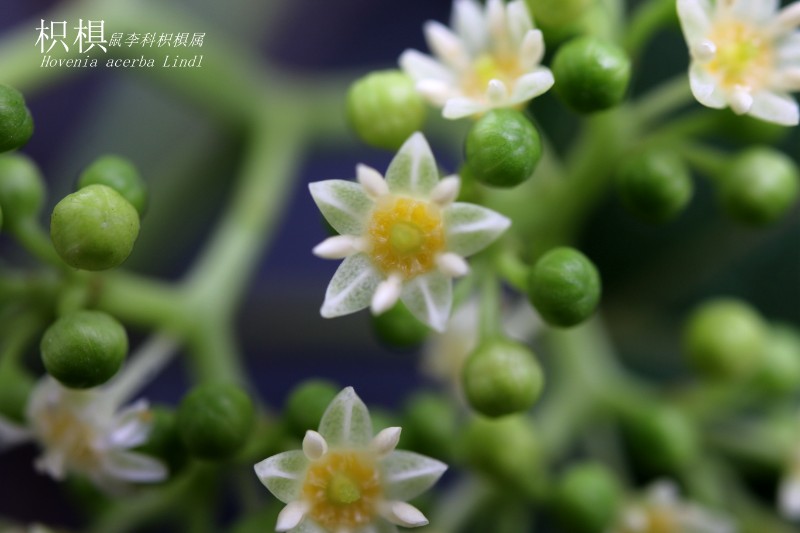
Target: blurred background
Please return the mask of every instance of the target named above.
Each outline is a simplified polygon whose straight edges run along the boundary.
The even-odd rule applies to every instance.
[[[102,62],[95,69],[62,69],[60,78],[25,94],[37,125],[34,136],[23,150],[40,165],[49,183],[46,213],[71,189],[80,171],[97,157],[108,152],[128,157],[138,166],[150,189],[151,201],[136,247],[124,268],[171,281],[179,278],[201,248],[223,207],[240,165],[244,137],[171,87],[168,77],[186,75],[180,68],[154,78],[147,69],[107,69]],[[686,212],[666,227],[646,227],[623,211],[613,190],[608,191],[576,243],[599,267],[605,288],[601,311],[621,356],[634,371],[668,382],[683,379],[686,371],[680,357],[680,327],[686,311],[706,296],[730,295],[747,299],[768,318],[800,325],[800,208],[766,230],[749,230],[723,218],[707,180],[697,179],[695,197]],[[351,133],[349,137],[308,146],[275,240],[264,253],[238,317],[238,339],[263,401],[280,408],[288,391],[304,378],[330,378],[343,386],[352,384],[367,404],[389,408],[400,406],[410,391],[435,386],[419,369],[419,353],[390,351],[375,341],[368,312],[329,321],[318,316],[325,289],[339,262],[316,259],[309,250],[327,235],[306,187],[311,180],[351,179],[359,161],[384,171],[393,154],[365,148]],[[406,0],[402,2],[376,2],[372,0],[229,0],[177,0],[160,2],[185,17],[184,31],[205,33],[204,65],[227,61],[229,49],[243,50],[287,73],[353,79],[373,69],[396,68],[398,55],[406,48],[426,50],[421,27],[426,19],[448,21],[451,0]],[[73,527],[79,522],[53,481],[32,471],[36,448],[28,446],[0,454],[0,514],[24,521],[35,519]],[[633,95],[687,68],[687,54],[677,28],[659,35],[635,67]],[[41,20],[55,20],[50,11],[70,5],[67,1],[4,0],[0,29],[0,55],[11,38],[27,33],[33,57],[42,59],[35,44]],[[558,150],[569,141],[579,120],[549,94],[535,101],[533,111]],[[188,386],[180,363],[175,363],[145,394],[154,402],[176,403]],[[462,158],[456,141],[433,147],[439,164],[452,173]],[[31,260],[12,243],[0,235],[1,262],[22,266]],[[799,155],[796,132],[779,141],[790,157]],[[342,124],[346,85],[341,84]],[[113,21],[106,21],[106,35],[113,31]],[[132,331],[132,338],[140,340],[145,332]]]

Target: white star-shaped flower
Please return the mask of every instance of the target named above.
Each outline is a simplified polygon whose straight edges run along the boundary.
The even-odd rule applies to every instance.
[[[351,387],[347,387],[336,396],[323,415],[318,431],[307,431],[301,450],[280,453],[255,465],[256,474],[269,491],[286,505],[279,515],[275,530],[296,533],[397,533],[396,525],[414,527],[426,525],[428,521],[420,511],[406,502],[430,488],[446,470],[446,464],[415,453],[395,450],[400,434],[400,427],[386,428],[374,436],[369,411]]]
[[[540,30],[534,28],[532,20],[523,0],[514,0],[507,5],[501,0],[488,0],[484,10],[476,0],[455,0],[453,6],[452,29],[434,21],[428,21],[424,27],[426,41],[437,59],[414,50],[407,50],[400,57],[400,66],[416,81],[418,91],[434,105],[443,108],[443,116],[451,120],[482,113],[494,108],[519,107],[550,89],[554,83],[552,71],[540,65],[545,50],[543,36]]]
[[[643,498],[630,503],[623,508],[618,522],[608,533],[735,533],[737,530],[734,524],[726,517],[695,504],[680,499],[677,486],[670,480],[658,480],[647,489]]]
[[[778,490],[778,508],[781,515],[789,520],[800,521],[800,446],[797,446],[792,452],[786,473],[781,480]]]
[[[439,332],[445,328],[452,304],[452,278],[466,274],[469,268],[464,258],[483,249],[508,228],[511,221],[492,210],[472,204],[454,202],[461,186],[458,176],[450,176],[440,180],[435,160],[422,133],[415,133],[405,143],[390,164],[384,179],[378,171],[363,165],[357,167],[357,183],[341,180],[329,180],[310,184],[311,195],[326,219],[340,235],[328,238],[314,248],[313,252],[320,257],[344,260],[330,281],[321,311],[323,317],[335,317],[355,312],[370,306],[373,313],[379,314],[391,308],[399,299],[420,320]]]
[[[717,0],[714,4],[709,0],[678,0],[677,4],[680,21],[692,58],[689,73],[692,93],[701,104],[713,108],[730,107],[736,114],[748,114],[761,119],[783,125],[797,125],[800,118],[797,103],[789,93],[800,90],[800,32],[796,31],[800,18],[800,3],[794,3],[780,10],[779,0]]]

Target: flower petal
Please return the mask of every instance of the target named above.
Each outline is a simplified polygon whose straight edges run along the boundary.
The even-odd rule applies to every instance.
[[[312,249],[312,253],[318,257],[328,259],[342,259],[355,254],[363,250],[363,240],[359,237],[348,235],[338,235],[329,237],[317,245]]]
[[[732,6],[732,12],[736,14],[741,20],[746,20],[760,23],[771,19],[776,13],[780,5],[780,0],[736,0]]]
[[[416,50],[406,50],[401,55],[399,59],[400,66],[414,81],[419,81],[429,79],[442,81],[449,84],[453,82],[453,73],[445,66],[431,57]]]
[[[487,47],[488,36],[486,23],[481,6],[474,0],[455,0],[453,8],[453,12],[451,25],[466,45],[472,55],[476,56]]]
[[[329,531],[318,524],[311,519],[307,517],[301,521],[299,525],[290,531],[289,533],[330,533]]]
[[[428,195],[439,181],[438,172],[435,161],[429,145],[423,134],[418,132],[412,135],[402,146],[391,162],[386,174],[386,181],[392,193],[408,193],[414,195]]]
[[[167,478],[168,472],[166,466],[160,461],[152,457],[143,454],[132,452],[115,450],[103,455],[102,470],[110,477],[119,480],[142,483],[149,483],[161,481]]]
[[[721,109],[727,106],[727,101],[725,95],[719,88],[716,81],[702,66],[694,62],[690,65],[689,75],[691,90],[695,98],[702,104],[712,108]]]
[[[753,104],[749,112],[751,116],[785,126],[793,126],[797,125],[800,119],[800,115],[797,102],[789,95],[775,92],[762,91],[757,93],[753,94]]]
[[[319,432],[332,448],[339,447],[366,447],[371,441],[373,437],[372,423],[367,407],[357,395],[352,387],[346,387],[332,401],[323,415],[320,423]]]
[[[529,30],[524,37],[519,49],[519,63],[522,71],[527,72],[534,69],[541,61],[544,55],[545,51],[544,37],[541,31],[537,29],[535,30]]]
[[[509,219],[490,209],[467,203],[455,203],[445,211],[445,225],[447,233],[446,237],[448,250],[464,257],[471,255],[483,249],[500,236],[511,224]]]
[[[383,519],[379,518],[372,523],[367,525],[363,528],[356,531],[356,533],[398,533],[399,531],[397,527],[393,524]]]
[[[424,33],[430,49],[451,68],[457,69],[461,69],[465,68],[469,65],[470,59],[466,46],[462,40],[447,27],[440,23],[435,21],[428,21],[424,26]]]
[[[309,184],[309,190],[316,204],[325,218],[338,233],[343,234],[357,235],[362,233],[366,217],[374,203],[367,195],[358,183],[342,180],[327,180]]]
[[[788,477],[781,481],[778,492],[778,501],[780,513],[783,517],[794,520],[800,519],[800,478],[794,477]]]
[[[510,100],[510,104],[514,105],[525,102],[542,94],[549,90],[554,85],[554,78],[552,73],[547,67],[539,67],[534,72],[523,75],[516,80]]]
[[[492,107],[484,102],[468,98],[451,98],[446,103],[442,113],[443,118],[454,120],[477,114],[488,110]]]
[[[328,318],[336,317],[356,312],[365,308],[369,305],[373,295],[382,277],[374,267],[366,254],[360,253],[345,258],[341,265],[339,266],[327,288],[325,298],[321,310],[321,316]]]
[[[282,502],[287,504],[298,499],[309,462],[303,452],[299,450],[292,450],[272,456],[254,465],[255,472],[260,481],[265,485],[272,494]]]
[[[302,448],[305,455],[311,462],[319,459],[328,452],[328,446],[326,440],[317,432],[313,430],[307,430],[302,443]]]
[[[132,448],[144,443],[147,439],[152,428],[152,414],[150,413],[148,403],[144,400],[140,400],[129,407],[121,411],[115,418],[112,427],[106,436],[105,441],[102,446],[104,448]]]
[[[777,44],[776,53],[780,67],[789,66],[800,66],[800,31],[795,31],[781,39]]]
[[[382,513],[383,517],[389,521],[398,525],[409,528],[422,526],[428,524],[429,522],[422,512],[412,505],[401,501],[387,502]]]
[[[435,330],[441,332],[445,330],[452,304],[452,280],[439,271],[434,271],[427,274],[416,277],[406,283],[401,296],[401,300],[415,317]]]
[[[691,43],[695,41],[706,37],[711,25],[711,15],[712,11],[711,6],[708,0],[677,0],[677,10],[683,32],[687,43]]]
[[[514,0],[507,5],[507,12],[508,28],[513,46],[519,46],[523,41],[526,34],[533,29],[533,23],[529,12],[523,0]]]
[[[413,452],[403,451],[394,451],[381,462],[386,498],[394,500],[409,500],[428,490],[441,476],[447,469],[447,465],[439,461]]]
[[[25,427],[14,422],[0,415],[0,451],[12,447],[30,440],[33,438],[32,432]]]
[[[275,528],[277,532],[284,532],[296,527],[297,527],[302,520],[309,509],[309,504],[304,501],[294,501],[289,503],[280,511]]]

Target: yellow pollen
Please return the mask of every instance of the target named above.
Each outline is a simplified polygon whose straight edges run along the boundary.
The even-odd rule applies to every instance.
[[[509,89],[512,89],[515,81],[522,73],[516,57],[497,56],[490,54],[481,54],[473,63],[471,68],[463,80],[462,87],[466,95],[475,98],[479,98],[484,96],[486,92],[488,84],[492,79],[497,79],[504,82]]]
[[[439,207],[434,203],[401,196],[387,196],[379,200],[372,212],[367,231],[370,257],[377,268],[386,275],[397,273],[405,279],[410,279],[430,271],[435,267],[435,258],[445,249],[445,242],[441,211]]]
[[[331,451],[318,460],[313,462],[309,468],[302,488],[303,499],[310,504],[309,516],[330,531],[355,530],[371,522],[377,511],[376,507],[382,496],[380,480],[374,457],[367,452]]]
[[[716,24],[709,37],[716,47],[716,54],[707,65],[708,70],[717,77],[721,84],[729,88],[736,86],[741,86],[753,89],[759,87],[768,82],[774,63],[774,53],[771,39],[757,28],[737,20],[725,20]]]

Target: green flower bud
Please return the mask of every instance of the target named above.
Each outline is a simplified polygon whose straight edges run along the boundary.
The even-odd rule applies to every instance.
[[[469,423],[460,442],[463,447],[464,457],[468,464],[488,476],[501,486],[529,495],[534,493],[540,478],[539,472],[541,459],[539,440],[531,423],[524,415],[518,415],[494,420],[477,417]]]
[[[551,250],[541,257],[531,269],[528,286],[528,295],[531,302],[546,322],[552,326],[569,327],[576,325],[590,317],[594,312],[601,295],[601,281],[596,267],[584,254],[572,248],[562,247]]]
[[[328,406],[342,388],[329,381],[321,380],[308,380],[295,387],[287,398],[284,413],[285,420],[291,433],[301,440],[307,430],[318,428],[321,418]]]
[[[618,175],[617,186],[621,199],[628,210],[642,220],[651,223],[663,223],[673,218],[686,207],[692,196],[693,186],[689,171],[683,161],[671,152],[656,151],[642,154],[632,159],[624,165]]]
[[[120,265],[129,256],[139,232],[139,216],[135,208],[115,190],[105,185],[96,184],[85,187],[61,200],[54,208],[51,219],[51,238],[56,250],[64,262],[73,267],[92,271],[109,269]]]
[[[350,123],[360,138],[369,145],[390,150],[397,150],[411,134],[422,129],[426,113],[425,103],[417,92],[413,80],[399,70],[386,70],[371,73],[358,80],[351,86],[347,98],[347,113]]]
[[[40,347],[43,362],[47,372],[64,385],[71,388],[90,388],[103,384],[116,374],[123,362],[128,350],[128,338],[124,327],[114,318],[104,312],[81,310],[62,317],[53,323],[45,332],[42,338]]]
[[[778,151],[768,148],[760,147],[746,150],[735,158],[719,181],[718,195],[723,208],[732,218],[746,224],[757,226],[771,223],[783,215],[796,201],[800,187],[797,167],[791,159]]]
[[[0,373],[0,415],[16,422],[24,423],[26,419],[26,409],[29,396],[35,384],[34,379],[26,372],[17,370],[10,366],[6,366]]]
[[[586,36],[574,39],[559,48],[552,62],[552,68],[555,80],[554,90],[569,107],[580,113],[590,113],[611,108],[619,104],[624,98],[630,78],[631,68],[630,60],[622,49],[615,44],[590,36]]]
[[[616,475],[602,463],[586,462],[571,467],[560,480],[556,489],[554,502],[556,515],[567,533],[601,533],[607,530],[616,516],[622,499],[622,489]]]
[[[99,184],[108,186],[115,190],[134,206],[141,218],[145,211],[147,202],[147,189],[135,166],[127,159],[112,155],[107,155],[98,159],[85,169],[81,174],[78,181],[78,189],[94,184]]]
[[[765,340],[763,355],[761,363],[755,377],[755,385],[767,392],[779,395],[790,394],[796,391],[800,385],[800,332],[787,325],[775,325],[770,328]]]
[[[228,459],[241,449],[250,434],[254,419],[254,408],[251,400],[247,394],[235,385],[227,383],[208,383],[197,386],[182,399],[177,414],[177,426],[183,443],[192,455],[202,459],[213,460]]]
[[[40,171],[30,158],[24,155],[15,153],[0,156],[0,208],[2,208],[6,226],[11,229],[22,220],[37,218],[43,204],[45,193],[45,186]]]
[[[574,23],[591,5],[594,0],[527,0],[527,4],[530,12],[538,24],[543,26],[556,28]]]
[[[30,112],[26,106],[22,94],[14,88],[0,84],[0,153],[19,148],[27,143],[33,133],[33,120]]]
[[[721,298],[704,303],[693,311],[685,327],[684,336],[684,349],[690,361],[698,371],[710,377],[738,378],[749,374],[757,367],[762,358],[765,344],[765,327],[759,313],[743,301]]]
[[[150,411],[153,418],[153,424],[146,443],[140,446],[135,450],[160,459],[167,465],[171,477],[185,466],[187,462],[187,454],[177,426],[177,417],[174,411],[164,406],[153,406]]]
[[[389,310],[377,316],[372,315],[372,324],[375,335],[382,343],[388,346],[401,349],[409,349],[416,348],[424,342],[430,332],[429,328],[410,313],[402,302],[398,302]]]
[[[658,475],[674,474],[692,465],[700,455],[700,440],[696,429],[690,420],[680,411],[669,405],[649,404],[647,405],[632,406],[632,411],[623,418],[623,431],[628,447],[638,466],[649,474]]]
[[[497,109],[488,112],[474,123],[470,129],[466,140],[465,151],[466,164],[472,177],[485,185],[496,187],[515,187],[531,177],[542,154],[542,147],[539,135],[532,123],[521,113],[512,109]]]
[[[457,415],[452,405],[442,397],[428,393],[416,394],[407,405],[401,425],[403,429],[401,437],[401,447],[443,460],[448,460],[452,459],[454,439],[457,429],[456,423]]]
[[[544,380],[541,368],[534,354],[526,347],[510,340],[498,338],[482,342],[476,350],[467,357],[462,373],[464,390],[471,406],[477,411],[487,416],[498,417],[525,410],[531,407],[541,394]]]

